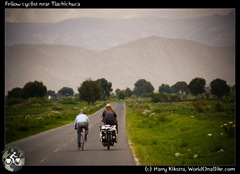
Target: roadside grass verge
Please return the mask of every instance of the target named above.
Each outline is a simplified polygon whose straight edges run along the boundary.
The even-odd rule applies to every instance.
[[[156,103],[154,104],[145,100],[129,100],[126,102],[127,110],[127,129],[128,137],[132,145],[132,148],[141,165],[158,165],[169,166],[174,165],[176,166],[181,165],[185,166],[194,165],[234,165],[235,161],[234,130],[235,130],[234,115],[234,108],[232,103],[217,102],[223,108],[218,111],[214,110],[217,101],[196,101],[172,103]],[[202,107],[201,112],[197,107]]]
[[[44,98],[31,98],[29,99],[17,102],[6,101],[5,112],[5,143],[9,143],[44,131],[61,126],[66,124],[73,123],[77,114],[79,113],[80,109],[84,109],[84,110],[88,116],[105,106],[105,102],[97,102],[93,105],[89,105],[85,102],[81,102],[77,99],[71,98],[66,98],[59,100],[48,100]]]

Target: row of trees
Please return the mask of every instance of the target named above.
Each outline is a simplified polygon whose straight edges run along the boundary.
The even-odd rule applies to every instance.
[[[206,80],[198,77],[191,80],[191,81],[188,85],[185,81],[180,81],[171,86],[167,84],[163,84],[159,86],[158,91],[160,94],[165,94],[163,93],[170,94],[186,94],[186,95],[190,94],[196,96],[204,93],[209,94],[211,94],[217,97],[221,97],[224,95],[228,94],[231,90],[234,91],[235,85],[231,88],[227,83],[226,81],[218,78],[211,81],[210,86],[206,88]],[[126,90],[122,90],[118,89],[115,92],[119,99],[123,99],[132,95],[139,97],[145,95],[150,94],[154,92],[154,88],[150,82],[145,80],[146,79],[140,79],[134,84],[134,88],[132,92],[128,87]],[[210,87],[209,91],[206,90]]]
[[[52,98],[60,98],[65,97],[74,96],[74,90],[69,87],[65,87],[61,88],[56,94],[54,90],[47,90],[47,88],[43,83],[38,81],[33,81],[35,82],[29,82],[25,84],[23,88],[16,87],[9,91],[8,92],[7,97],[10,98],[25,98],[38,97],[42,97],[46,96]],[[78,89],[79,94],[77,95],[81,98],[80,99],[88,102],[88,104],[92,104],[97,100],[103,100],[107,99],[112,91],[112,83],[103,78],[102,78],[95,81],[88,79],[82,83]]]
[[[74,96],[74,90],[69,87],[64,87],[60,89],[57,93],[51,90],[47,90],[47,87],[41,82],[36,81],[32,82],[29,82],[25,84],[23,88],[15,88],[8,92],[7,97],[11,98],[15,97],[16,98],[24,98],[49,96],[52,97],[63,97]],[[78,88],[78,95],[80,99],[88,102],[88,104],[92,104],[98,100],[104,100],[108,98],[111,94],[112,90],[112,83],[103,78],[96,80],[88,79],[83,82]],[[206,80],[202,78],[194,78],[188,85],[185,81],[180,81],[171,86],[167,84],[162,84],[157,91],[161,94],[191,94],[196,96],[203,93],[206,93]],[[134,85],[134,89],[127,88],[123,90],[117,89],[114,91],[119,99],[124,99],[124,98],[133,96],[140,97],[144,95],[154,94],[154,88],[152,84],[144,79],[139,79]],[[226,81],[221,79],[217,78],[210,83],[210,88],[209,92],[217,97],[221,97],[226,94],[230,92],[231,88]],[[232,89],[234,92],[234,85]]]
[[[7,97],[12,98],[25,98],[38,97],[42,97],[46,95],[47,93],[47,88],[43,83],[38,81],[33,81],[35,82],[29,82],[25,84],[23,88],[18,87],[11,89],[13,90],[8,91]]]

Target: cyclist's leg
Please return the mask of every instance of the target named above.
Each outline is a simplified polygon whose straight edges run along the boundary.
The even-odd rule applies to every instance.
[[[86,124],[84,125],[85,133],[85,141],[87,141],[88,129],[88,125]]]
[[[77,136],[77,146],[80,147],[81,146],[80,142],[80,138],[78,133]]]
[[[82,128],[81,124],[78,124],[77,131],[77,138],[78,142],[77,140],[78,144],[78,147],[82,146],[81,145],[81,134]]]
[[[77,133],[77,140],[78,146],[79,148],[81,144],[80,143],[81,133],[80,132],[80,128],[78,126]]]

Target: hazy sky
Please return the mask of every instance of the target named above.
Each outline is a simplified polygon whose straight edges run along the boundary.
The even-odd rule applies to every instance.
[[[209,8],[204,9],[202,8],[185,9],[181,8],[169,9],[164,8],[149,9],[145,8],[137,9],[107,9],[101,8],[103,9],[76,9],[78,8],[70,9],[53,9],[55,8],[49,9],[20,9],[7,8],[5,11],[5,22],[41,22],[52,23],[62,21],[68,19],[82,17],[87,17],[110,18],[121,18],[144,17],[149,17],[172,18],[193,18],[211,15],[215,14],[224,15],[236,9],[223,8],[219,9]]]

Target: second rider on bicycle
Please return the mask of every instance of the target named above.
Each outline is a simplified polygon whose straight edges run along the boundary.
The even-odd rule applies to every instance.
[[[88,116],[84,113],[82,109],[81,109],[79,114],[76,117],[74,123],[75,129],[77,129],[77,138],[78,148],[80,148],[81,144],[81,133],[83,127],[85,130],[85,141],[87,141],[87,135],[89,132],[89,122],[90,124]]]
[[[117,132],[118,134],[118,128],[117,115],[115,111],[113,109],[110,104],[107,104],[105,107],[105,109],[102,114],[102,122],[106,125],[116,125]]]

